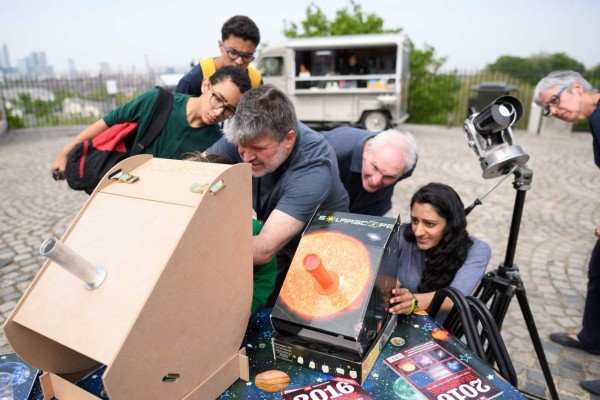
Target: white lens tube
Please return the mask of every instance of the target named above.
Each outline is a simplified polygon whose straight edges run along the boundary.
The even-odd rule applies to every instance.
[[[40,248],[40,254],[46,257],[62,267],[69,272],[85,282],[85,288],[90,290],[95,289],[102,284],[106,276],[106,269],[102,266],[93,264],[54,237],[52,237],[43,242]]]

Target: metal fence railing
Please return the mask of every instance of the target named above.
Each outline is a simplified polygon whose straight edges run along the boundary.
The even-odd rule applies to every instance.
[[[519,75],[494,72],[485,70],[456,71],[433,74],[427,78],[411,84],[408,109],[410,115],[408,123],[424,123],[453,126],[462,126],[472,105],[483,99],[485,104],[504,94],[509,94],[519,99],[523,106],[523,116],[514,128],[526,130],[532,107],[533,92],[537,83],[545,74],[539,74],[524,73]],[[588,71],[584,76],[593,86],[600,89],[600,74],[593,74]],[[573,124],[573,130],[589,131],[588,121],[579,121]],[[496,98],[492,93],[485,93],[483,90],[485,86],[499,87],[504,86],[506,90],[498,90]]]
[[[9,129],[51,126],[88,124],[97,120],[114,108],[129,101],[144,91],[162,83],[158,77],[137,75],[117,75],[111,76],[36,79],[34,78],[0,79],[0,105],[3,101]],[[506,85],[507,93],[518,98],[524,106],[523,117],[515,127],[521,129],[526,128],[531,108],[533,90],[540,76],[525,75],[517,76],[491,72],[487,70],[456,71],[434,74],[424,77],[412,78],[408,105],[409,123],[433,124],[453,126],[462,126],[470,108],[477,99],[481,100],[482,93],[474,90],[493,82],[496,86]],[[585,76],[595,88],[600,88],[600,76]],[[575,129],[588,130],[588,125],[584,121],[574,125]]]
[[[114,108],[129,101],[144,91],[156,85],[156,79],[152,77],[123,75],[106,77],[46,78],[25,78],[0,80],[0,100],[3,104],[10,129],[29,127],[38,127],[68,125],[77,125],[91,123],[97,120]]]

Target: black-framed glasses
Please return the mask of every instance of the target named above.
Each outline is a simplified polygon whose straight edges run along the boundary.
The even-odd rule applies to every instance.
[[[242,53],[234,49],[226,47],[223,43],[222,45],[231,61],[234,61],[240,57],[242,58],[242,59],[245,63],[249,63],[255,59],[254,53]]]
[[[560,89],[557,93],[552,96],[551,97],[546,105],[543,109],[543,116],[549,116],[551,113],[550,107],[558,107],[560,103],[560,97],[565,90],[569,88],[570,88],[571,84]]]
[[[228,105],[225,104],[225,101],[220,98],[215,94],[214,90],[211,90],[211,97],[209,98],[209,102],[211,106],[215,109],[223,109],[223,113],[222,113],[225,118],[229,118],[235,114],[236,110],[236,108],[232,106]]]

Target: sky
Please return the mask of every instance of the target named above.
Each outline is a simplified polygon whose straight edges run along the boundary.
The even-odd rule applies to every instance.
[[[255,21],[261,31],[261,43],[275,44],[285,40],[283,35],[284,21],[300,23],[305,17],[310,0],[278,0],[226,1],[214,2],[202,0],[102,0],[93,2],[84,0],[0,0],[0,43],[8,46],[11,64],[35,51],[45,51],[48,63],[58,72],[67,71],[69,58],[73,60],[76,69],[97,73],[100,63],[109,63],[113,69],[126,69],[133,65],[142,70],[147,63],[152,66],[170,66],[184,68],[204,57],[217,55],[221,26],[226,19],[237,14],[247,15]],[[503,55],[526,57],[536,54],[563,52],[590,68],[600,64],[598,21],[600,14],[600,0],[504,0],[358,0],[364,13],[372,13],[384,19],[384,28],[402,28],[419,49],[427,45],[434,47],[436,56],[447,58],[444,69],[481,69]],[[338,10],[351,7],[350,0],[315,1],[331,21]]]

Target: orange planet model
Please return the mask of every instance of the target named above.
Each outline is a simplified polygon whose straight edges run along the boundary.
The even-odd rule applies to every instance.
[[[431,334],[433,338],[434,338],[441,341],[446,341],[448,340],[450,336],[448,331],[444,329],[438,328],[434,328],[436,329],[433,329]]]
[[[256,375],[255,379],[255,383],[256,387],[262,390],[267,392],[274,393],[279,392],[287,387],[290,383],[290,379],[289,375],[282,371],[276,370],[269,370],[263,372]]]
[[[371,276],[371,265],[368,252],[363,243],[353,237],[337,232],[316,232],[304,235],[296,252],[280,294],[280,298],[290,310],[305,317],[316,317],[329,316],[344,310],[359,307],[364,296]]]

